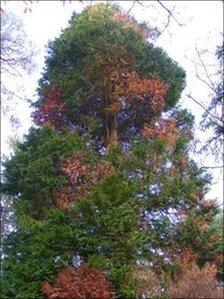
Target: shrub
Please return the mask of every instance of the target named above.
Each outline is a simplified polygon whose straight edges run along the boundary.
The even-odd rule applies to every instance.
[[[148,267],[144,266],[138,266],[134,269],[133,274],[133,280],[136,292],[138,298],[152,298],[157,297],[162,294],[160,293],[162,292],[160,283],[159,279],[155,273]]]
[[[193,264],[191,268],[187,268],[183,270],[182,274],[179,279],[170,286],[169,290],[169,294],[171,298],[211,298],[215,298],[219,299],[223,298],[223,291],[219,285],[218,281],[216,280],[217,268],[212,264],[207,263],[201,270],[196,264]]]

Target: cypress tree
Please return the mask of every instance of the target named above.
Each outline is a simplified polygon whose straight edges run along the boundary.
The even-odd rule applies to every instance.
[[[205,202],[204,197],[209,181],[208,175],[204,174],[189,157],[189,143],[192,138],[193,116],[176,106],[185,85],[185,71],[161,49],[153,46],[147,39],[150,32],[146,24],[140,24],[115,5],[96,4],[87,8],[80,14],[73,14],[68,27],[50,44],[44,72],[38,86],[39,100],[34,103],[35,111],[33,115],[35,125],[17,146],[14,155],[5,162],[4,180],[1,191],[12,199],[16,230],[3,237],[2,289],[4,298],[107,298],[115,296],[129,298],[143,296],[158,296],[163,290],[163,283],[174,270],[178,256],[186,251],[195,253],[202,265],[220,251],[219,233],[210,225],[217,210],[214,202]],[[149,286],[147,277],[157,285]]]

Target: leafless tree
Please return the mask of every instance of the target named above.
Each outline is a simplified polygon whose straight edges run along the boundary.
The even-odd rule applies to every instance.
[[[11,12],[5,10],[1,12],[1,37],[0,35],[1,49],[0,59],[1,67],[1,110],[6,118],[9,119],[10,123],[14,129],[18,126],[18,116],[15,110],[16,105],[20,98],[25,99],[21,97],[21,90],[17,91],[17,82],[20,82],[24,73],[30,73],[33,69],[33,58],[34,52],[31,43],[29,42],[22,25],[22,21]],[[12,228],[12,216],[13,218],[12,209],[12,200],[9,196],[1,195],[0,211],[1,223],[1,234],[2,236],[8,233]]]
[[[13,225],[13,221],[12,202],[12,198],[9,197],[11,196],[6,195],[2,195],[1,198],[0,210],[1,226],[1,235],[4,236],[10,232],[14,229]]]
[[[1,12],[1,33],[0,37],[1,49],[0,59],[1,69],[1,76],[0,80],[1,84],[1,110],[3,118],[8,120],[13,130],[16,130],[20,124],[19,116],[17,112],[17,108],[20,102],[25,100],[24,87],[24,81],[25,75],[30,74],[34,68],[33,57],[35,53],[31,43],[25,33],[21,19],[7,9]]]
[[[29,73],[33,70],[33,65],[32,60],[34,52],[31,44],[28,40],[24,31],[21,20],[12,13],[5,11],[1,13],[1,36],[0,40],[1,44],[1,53],[0,57],[1,67],[1,91],[3,95],[11,95],[13,92],[9,85],[11,85],[10,78],[17,77],[21,77],[24,71]]]
[[[212,55],[206,50],[202,50],[195,46],[196,55],[196,59],[192,60],[195,70],[195,74],[197,79],[201,82],[202,86],[208,89],[209,94],[209,98],[207,101],[199,99],[191,94],[188,94],[187,97],[193,101],[202,108],[204,112],[202,115],[201,125],[201,129],[204,130],[212,129],[213,131],[212,136],[208,138],[201,148],[199,152],[207,151],[207,152],[211,151],[216,156],[216,160],[223,160],[223,149],[224,127],[224,70],[223,66],[224,50],[224,45],[222,40],[221,45],[217,47],[216,53],[213,55],[215,59],[215,64],[210,64],[207,59],[207,54]]]
[[[141,6],[144,10],[146,10],[150,12],[150,20],[145,20],[147,23],[150,22],[152,36],[150,36],[151,40],[156,40],[159,36],[165,32],[170,34],[168,35],[172,36],[172,32],[170,32],[169,28],[172,23],[178,26],[179,27],[185,26],[189,18],[185,17],[182,16],[180,21],[178,14],[180,14],[179,13],[176,5],[170,4],[169,1],[163,1],[159,0],[149,1],[134,0],[133,2],[132,0],[130,6],[126,13],[131,13],[137,6]],[[156,18],[151,17],[156,14]]]
[[[135,8],[139,6],[143,8],[144,10],[148,10],[151,14],[150,15],[150,20],[144,20],[147,22],[154,23],[155,20],[156,25],[152,26],[149,24],[151,27],[151,41],[156,39],[163,33],[168,31],[170,35],[169,28],[172,22],[176,24],[177,26],[181,27],[185,25],[187,19],[186,16],[181,15],[181,21],[179,18],[179,13],[177,7],[168,1],[162,0],[147,1],[143,0],[135,0],[129,1],[130,5],[126,12],[128,14],[132,13]],[[32,5],[41,1],[37,0],[36,1],[30,0],[26,1],[24,0],[20,2],[22,3],[21,8],[26,13],[32,12]],[[95,0],[59,0],[63,6],[67,4],[77,3],[81,3],[85,6],[87,5],[94,4]],[[105,0],[105,2],[110,3],[117,2],[112,0]],[[156,17],[154,21],[151,19],[155,12]],[[2,2],[6,5],[9,0],[6,0]]]

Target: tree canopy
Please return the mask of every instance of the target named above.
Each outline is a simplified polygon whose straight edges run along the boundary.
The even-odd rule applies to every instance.
[[[146,40],[149,30],[145,24],[139,24],[132,18],[120,11],[118,7],[114,6],[109,9],[107,5],[91,6],[79,15],[74,14],[70,22],[70,26],[63,31],[60,37],[49,45],[49,54],[46,61],[46,69],[40,83],[40,100],[34,104],[40,108],[35,115],[36,123],[41,124],[47,121],[57,126],[64,125],[71,129],[75,127],[83,133],[87,131],[102,146],[117,140],[125,142],[139,134],[145,123],[150,121],[152,117],[160,114],[162,110],[170,109],[178,100],[185,83],[185,72],[159,48],[156,48]],[[51,102],[54,97],[54,108]],[[54,114],[56,107],[58,114]]]

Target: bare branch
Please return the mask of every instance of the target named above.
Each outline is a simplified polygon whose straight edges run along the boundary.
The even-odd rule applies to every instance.
[[[2,94],[9,96],[14,93],[10,91],[11,89],[11,84],[10,79],[13,79],[13,77],[22,77],[24,72],[29,73],[33,70],[34,64],[33,66],[32,59],[34,54],[31,43],[29,42],[23,29],[21,20],[12,13],[8,13],[7,11],[4,11],[1,16],[1,36],[0,40],[1,42],[1,52],[0,56],[1,66],[1,73],[2,75],[1,80],[2,90]]]
[[[129,14],[134,7],[137,1],[139,4],[139,1],[138,0],[134,0],[131,6],[126,13]]]
[[[204,166],[199,169],[213,169],[224,168],[224,165],[219,165],[217,166]]]
[[[221,123],[217,125],[221,125],[220,124],[222,125],[222,122],[220,118],[208,111],[206,110],[208,109],[197,100],[192,96],[189,94],[186,96],[191,99],[196,103],[204,110],[217,121],[217,120]]]
[[[183,26],[184,24],[178,21],[176,17],[174,16],[173,11],[172,11],[165,6],[161,0],[156,0],[163,8],[164,9],[168,12],[168,18],[172,18],[179,26]]]
[[[198,57],[198,58],[205,73],[206,77],[210,84],[207,83],[207,85],[209,85],[212,90],[215,91],[215,86],[214,82],[212,82],[211,78],[210,80],[211,75],[209,75],[207,68],[205,65],[205,64],[201,56],[201,54],[196,45],[196,50]],[[201,77],[200,80],[202,81]]]

